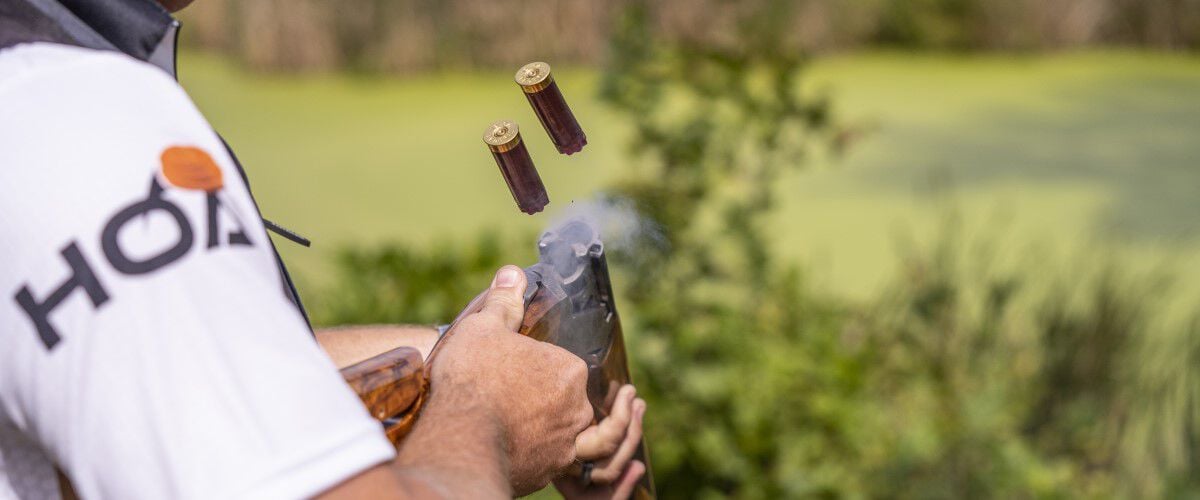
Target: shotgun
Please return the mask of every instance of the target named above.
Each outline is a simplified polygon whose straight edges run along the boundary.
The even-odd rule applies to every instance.
[[[588,369],[587,395],[598,421],[605,417],[618,389],[630,379],[621,325],[615,305],[604,246],[595,228],[584,220],[574,219],[543,234],[538,241],[539,262],[525,269],[527,284],[525,295],[526,312],[519,333],[538,340],[551,343],[572,352],[586,362]],[[429,364],[423,363],[420,353],[414,348],[402,347],[341,369],[343,377],[359,396],[373,416],[381,421],[390,440],[398,446],[417,419],[429,387]],[[646,464],[647,469],[632,496],[638,499],[656,498],[655,489],[643,440],[634,457]],[[481,302],[480,296],[465,309],[465,314],[476,310]],[[436,346],[429,357],[431,364],[437,352]]]

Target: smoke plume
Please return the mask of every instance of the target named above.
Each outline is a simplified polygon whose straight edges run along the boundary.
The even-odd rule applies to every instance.
[[[601,195],[593,199],[571,203],[553,218],[547,230],[556,230],[573,221],[582,221],[597,231],[606,248],[607,253],[615,252],[637,254],[637,249],[662,249],[666,244],[661,227],[651,219],[640,214],[630,200]]]

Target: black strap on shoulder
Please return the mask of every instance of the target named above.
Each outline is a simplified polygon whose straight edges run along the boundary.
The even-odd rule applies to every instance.
[[[47,42],[78,45],[78,41],[67,33],[55,20],[33,5],[23,1],[6,1],[0,1],[0,49],[7,48],[21,43],[42,42]]]
[[[157,1],[147,0],[55,0],[87,26],[99,34],[117,50],[143,61],[148,60],[175,21]]]

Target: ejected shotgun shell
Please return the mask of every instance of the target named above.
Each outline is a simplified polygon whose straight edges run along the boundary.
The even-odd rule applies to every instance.
[[[580,151],[587,143],[586,137],[574,115],[566,103],[562,94],[551,74],[550,66],[544,62],[533,62],[522,67],[515,75],[515,80],[520,86],[542,124],[560,153],[569,155]]]
[[[506,120],[500,120],[490,125],[484,133],[483,140],[488,146],[520,210],[527,214],[540,213],[549,202],[546,190],[521,137],[516,123]]]

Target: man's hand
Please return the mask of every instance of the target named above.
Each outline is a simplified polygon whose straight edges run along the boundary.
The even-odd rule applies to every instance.
[[[524,273],[516,266],[506,266],[497,274],[479,309],[464,313],[426,361],[431,364],[431,390],[421,416],[402,445],[393,466],[379,465],[325,492],[322,499],[443,497],[448,498],[504,498],[532,493],[566,470],[576,460],[576,438],[594,418],[584,390],[587,376],[584,362],[563,349],[516,334],[524,313]]]
[[[546,485],[575,461],[575,438],[591,423],[593,412],[586,398],[587,367],[581,359],[561,348],[516,334],[524,315],[523,293],[526,285],[524,273],[516,266],[506,266],[497,273],[480,311],[466,315],[457,323],[432,357],[430,409],[443,403],[459,411],[467,408],[490,415],[499,423],[510,462],[510,481],[517,495],[528,494]]]
[[[569,500],[598,499],[628,499],[637,482],[646,471],[645,463],[632,459],[642,436],[642,421],[646,407],[645,401],[636,397],[636,389],[631,385],[625,385],[618,392],[605,419],[582,432],[576,440],[578,459],[592,461],[595,466],[590,475],[591,484],[583,484],[578,474],[558,478],[554,480],[555,487]]]

